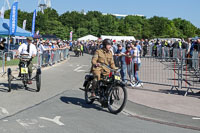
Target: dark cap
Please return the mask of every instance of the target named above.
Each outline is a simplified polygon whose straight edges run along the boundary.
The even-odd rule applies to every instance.
[[[120,43],[116,45],[118,46],[118,47],[123,45]]]
[[[135,44],[139,43],[139,41],[135,41]]]

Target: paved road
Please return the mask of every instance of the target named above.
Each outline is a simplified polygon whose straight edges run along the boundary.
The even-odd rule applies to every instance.
[[[20,82],[14,83],[14,90],[10,93],[5,92],[6,87],[7,85],[5,80],[1,80],[0,89],[0,133],[61,133],[77,133],[81,132],[90,133],[103,133],[101,132],[110,133],[116,132],[121,133],[131,133],[135,132],[141,133],[145,132],[152,133],[158,132],[167,133],[171,132],[176,133],[194,133],[198,131],[170,126],[162,124],[154,123],[150,121],[141,120],[136,118],[129,115],[124,112],[118,115],[114,115],[109,113],[106,109],[101,108],[98,103],[93,105],[86,105],[83,98],[84,94],[79,88],[82,87],[83,80],[85,72],[89,71],[89,67],[91,56],[85,56],[79,58],[71,57],[70,61],[60,64],[55,67],[50,68],[43,71],[42,76],[42,90],[38,93],[34,92],[35,85],[30,86],[30,90],[25,90],[20,87]]]

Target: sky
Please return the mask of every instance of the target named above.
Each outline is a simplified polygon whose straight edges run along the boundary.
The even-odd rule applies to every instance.
[[[200,0],[51,0],[52,5],[52,9],[53,8],[57,10],[59,14],[61,14],[67,11],[80,11],[84,10],[85,12],[90,11],[99,11],[103,13],[120,14],[126,15],[137,14],[143,15],[147,17],[148,18],[155,16],[166,17],[170,19],[176,18],[181,17],[179,18],[185,19],[189,21],[197,27],[200,28]],[[19,3],[19,8],[24,11],[32,12],[35,10],[33,9],[38,9],[38,0],[17,0]],[[1,8],[4,4],[4,0],[0,0],[0,6]],[[15,1],[13,0],[9,0],[11,5]]]

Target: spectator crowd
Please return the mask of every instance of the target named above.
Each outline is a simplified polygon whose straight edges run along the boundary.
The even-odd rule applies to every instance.
[[[192,38],[194,39],[189,39],[186,41],[183,39],[161,39],[147,40],[149,39],[132,41],[117,41],[113,40],[113,44],[111,50],[112,51],[116,66],[122,69],[120,73],[122,78],[123,83],[127,83],[128,79],[125,77],[129,76],[130,85],[133,87],[137,86],[138,87],[142,86],[143,85],[140,80],[139,77],[138,72],[142,63],[140,58],[143,57],[147,56],[154,57],[163,57],[163,55],[165,55],[164,57],[173,58],[174,56],[174,49],[183,50],[185,51],[183,58],[192,58],[194,50],[195,51],[200,52],[200,38]],[[102,48],[102,41],[72,41],[71,43],[70,41],[71,50],[77,51],[75,50],[79,49],[80,50],[79,55],[83,55],[83,53],[85,53],[93,55],[97,49]],[[135,82],[135,84],[132,83],[133,79]]]

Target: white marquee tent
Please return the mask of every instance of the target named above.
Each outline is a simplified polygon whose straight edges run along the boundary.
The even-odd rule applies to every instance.
[[[127,40],[131,41],[129,40],[135,41],[136,40],[134,36],[110,36],[102,35],[101,38],[102,40],[106,39],[110,39],[118,41],[125,40],[126,41]]]
[[[93,40],[98,40],[98,37],[96,37],[92,35],[89,35],[82,37],[78,39],[78,41],[82,41]]]

